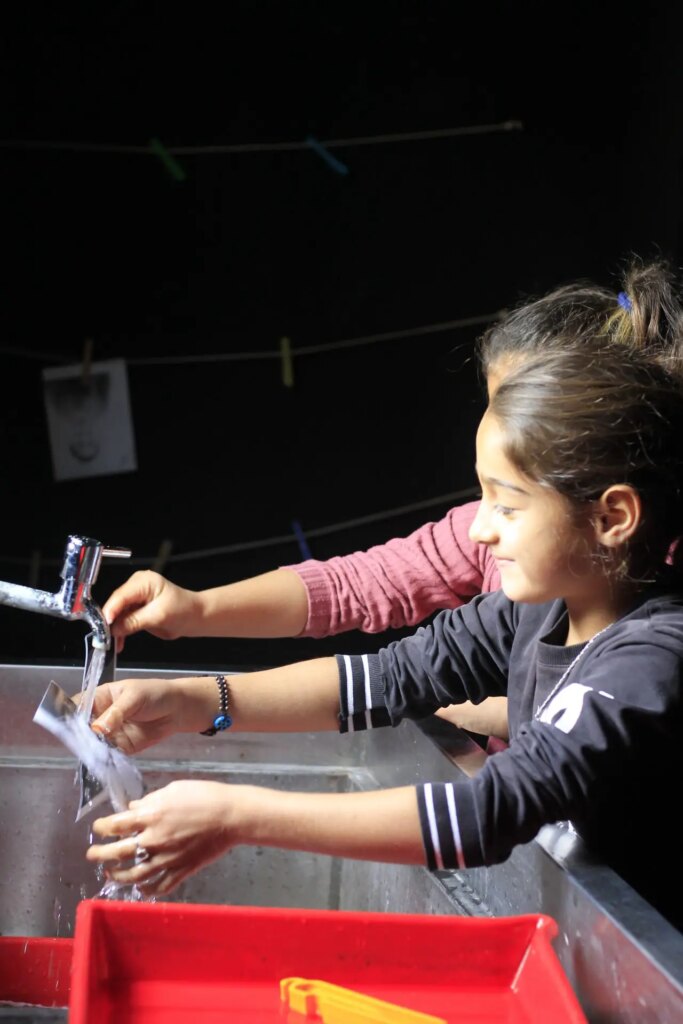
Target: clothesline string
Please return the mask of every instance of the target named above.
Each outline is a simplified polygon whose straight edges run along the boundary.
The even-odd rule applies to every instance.
[[[501,318],[505,312],[501,310],[494,313],[464,318],[401,330],[385,332],[316,345],[291,347],[291,356],[298,356],[324,353],[382,342],[439,333],[452,330],[489,323]],[[239,352],[192,355],[138,357],[130,358],[123,357],[129,366],[186,364],[281,359],[282,355],[281,349],[250,352]],[[14,346],[0,348],[0,355],[11,356],[47,362],[57,362],[70,363],[76,361],[76,357],[72,355],[25,350]]]
[[[318,140],[320,145],[339,149],[381,144],[431,140],[462,136],[487,134],[523,130],[523,124],[516,119],[497,123],[402,133],[386,133],[377,135]],[[34,140],[0,140],[0,148],[31,150],[58,150],[76,152],[93,152],[148,155],[152,152],[149,145],[124,145],[104,143],[84,143],[64,141]],[[185,156],[218,154],[302,151],[311,148],[309,141],[294,141],[275,143],[214,144],[190,146],[164,146],[168,154]]]
[[[325,536],[440,505],[455,505],[466,499],[477,497],[480,493],[477,488],[467,488],[432,498],[328,525],[305,530],[305,535],[308,539]],[[299,540],[297,534],[293,532],[252,541],[241,542],[223,546],[168,554],[167,563],[196,561],[206,558],[289,544],[298,544]],[[125,566],[148,567],[155,562],[157,554],[145,557],[141,556],[126,559]],[[4,556],[0,555],[0,563],[11,565],[30,565],[34,557]],[[42,564],[48,566],[61,566],[64,559],[46,558],[41,560]]]
[[[291,356],[320,354],[392,340],[443,332],[460,328],[485,324],[500,318],[504,312],[498,311],[497,313],[465,318],[404,330],[381,333],[316,345],[291,347]],[[173,356],[143,357],[127,359],[127,363],[132,366],[189,363],[199,363],[267,359],[281,359],[281,349],[256,352],[244,352],[209,354],[194,356]]]

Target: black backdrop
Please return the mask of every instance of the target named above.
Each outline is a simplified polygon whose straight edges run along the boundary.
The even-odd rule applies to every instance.
[[[174,10],[166,4],[17,5],[3,11],[5,141],[1,152],[5,281],[0,425],[4,486],[0,578],[27,583],[39,552],[38,584],[54,590],[66,536],[77,531],[132,550],[141,565],[152,563],[165,537],[174,544],[166,575],[191,588],[227,582],[301,558],[295,538],[269,545],[257,542],[292,534],[292,519],[309,531],[377,513],[375,522],[310,538],[312,555],[323,558],[379,543],[447,512],[448,500],[411,513],[392,511],[473,486],[472,443],[483,398],[472,354],[477,326],[295,358],[295,387],[285,388],[277,360],[136,366],[135,359],[275,350],[285,334],[295,348],[488,314],[578,275],[614,283],[629,252],[680,259],[681,102],[679,5],[651,4],[635,12],[584,1],[562,7],[444,2],[349,4],[234,2]],[[75,481],[53,481],[41,378],[43,366],[81,360],[85,337],[94,339],[93,359],[127,358],[138,461],[137,472]],[[153,155],[16,145],[41,142],[144,146],[153,135],[169,147],[331,139],[521,121],[524,130],[334,149],[350,173],[339,175],[311,150],[178,156],[186,180],[177,182]],[[130,641],[120,664],[259,665],[344,649],[375,649],[381,639],[351,635],[331,641]],[[82,661],[81,627],[4,608],[0,610],[0,660]],[[95,592],[102,601],[129,570],[105,564]],[[213,557],[174,561],[174,555],[251,542],[254,546]]]

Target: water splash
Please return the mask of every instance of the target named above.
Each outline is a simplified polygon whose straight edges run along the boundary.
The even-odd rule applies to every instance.
[[[53,918],[56,928],[56,935],[58,938],[59,934],[61,921],[62,905],[58,897],[55,897],[53,903]],[[52,958],[51,956],[48,973],[49,975],[52,964]]]
[[[110,880],[104,884],[95,897],[100,899],[117,900],[125,902],[135,902],[156,903],[156,897],[144,894],[137,885],[125,884]]]

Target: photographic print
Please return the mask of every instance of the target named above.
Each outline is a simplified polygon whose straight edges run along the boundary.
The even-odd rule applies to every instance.
[[[134,435],[125,362],[121,359],[93,363],[85,375],[82,365],[48,368],[43,371],[44,393],[55,480],[64,480],[129,472],[137,469]]]

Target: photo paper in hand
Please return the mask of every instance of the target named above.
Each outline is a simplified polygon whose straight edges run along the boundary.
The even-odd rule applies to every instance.
[[[87,803],[82,803],[77,815],[77,821],[104,800],[108,798],[115,812],[126,810],[130,800],[141,798],[144,791],[143,780],[139,770],[131,759],[92,730],[83,716],[79,715],[77,706],[55,682],[51,681],[41,702],[35,713],[33,720],[59,739],[81,762],[81,779],[83,787],[89,798]],[[86,782],[88,776],[97,782],[101,789]]]

